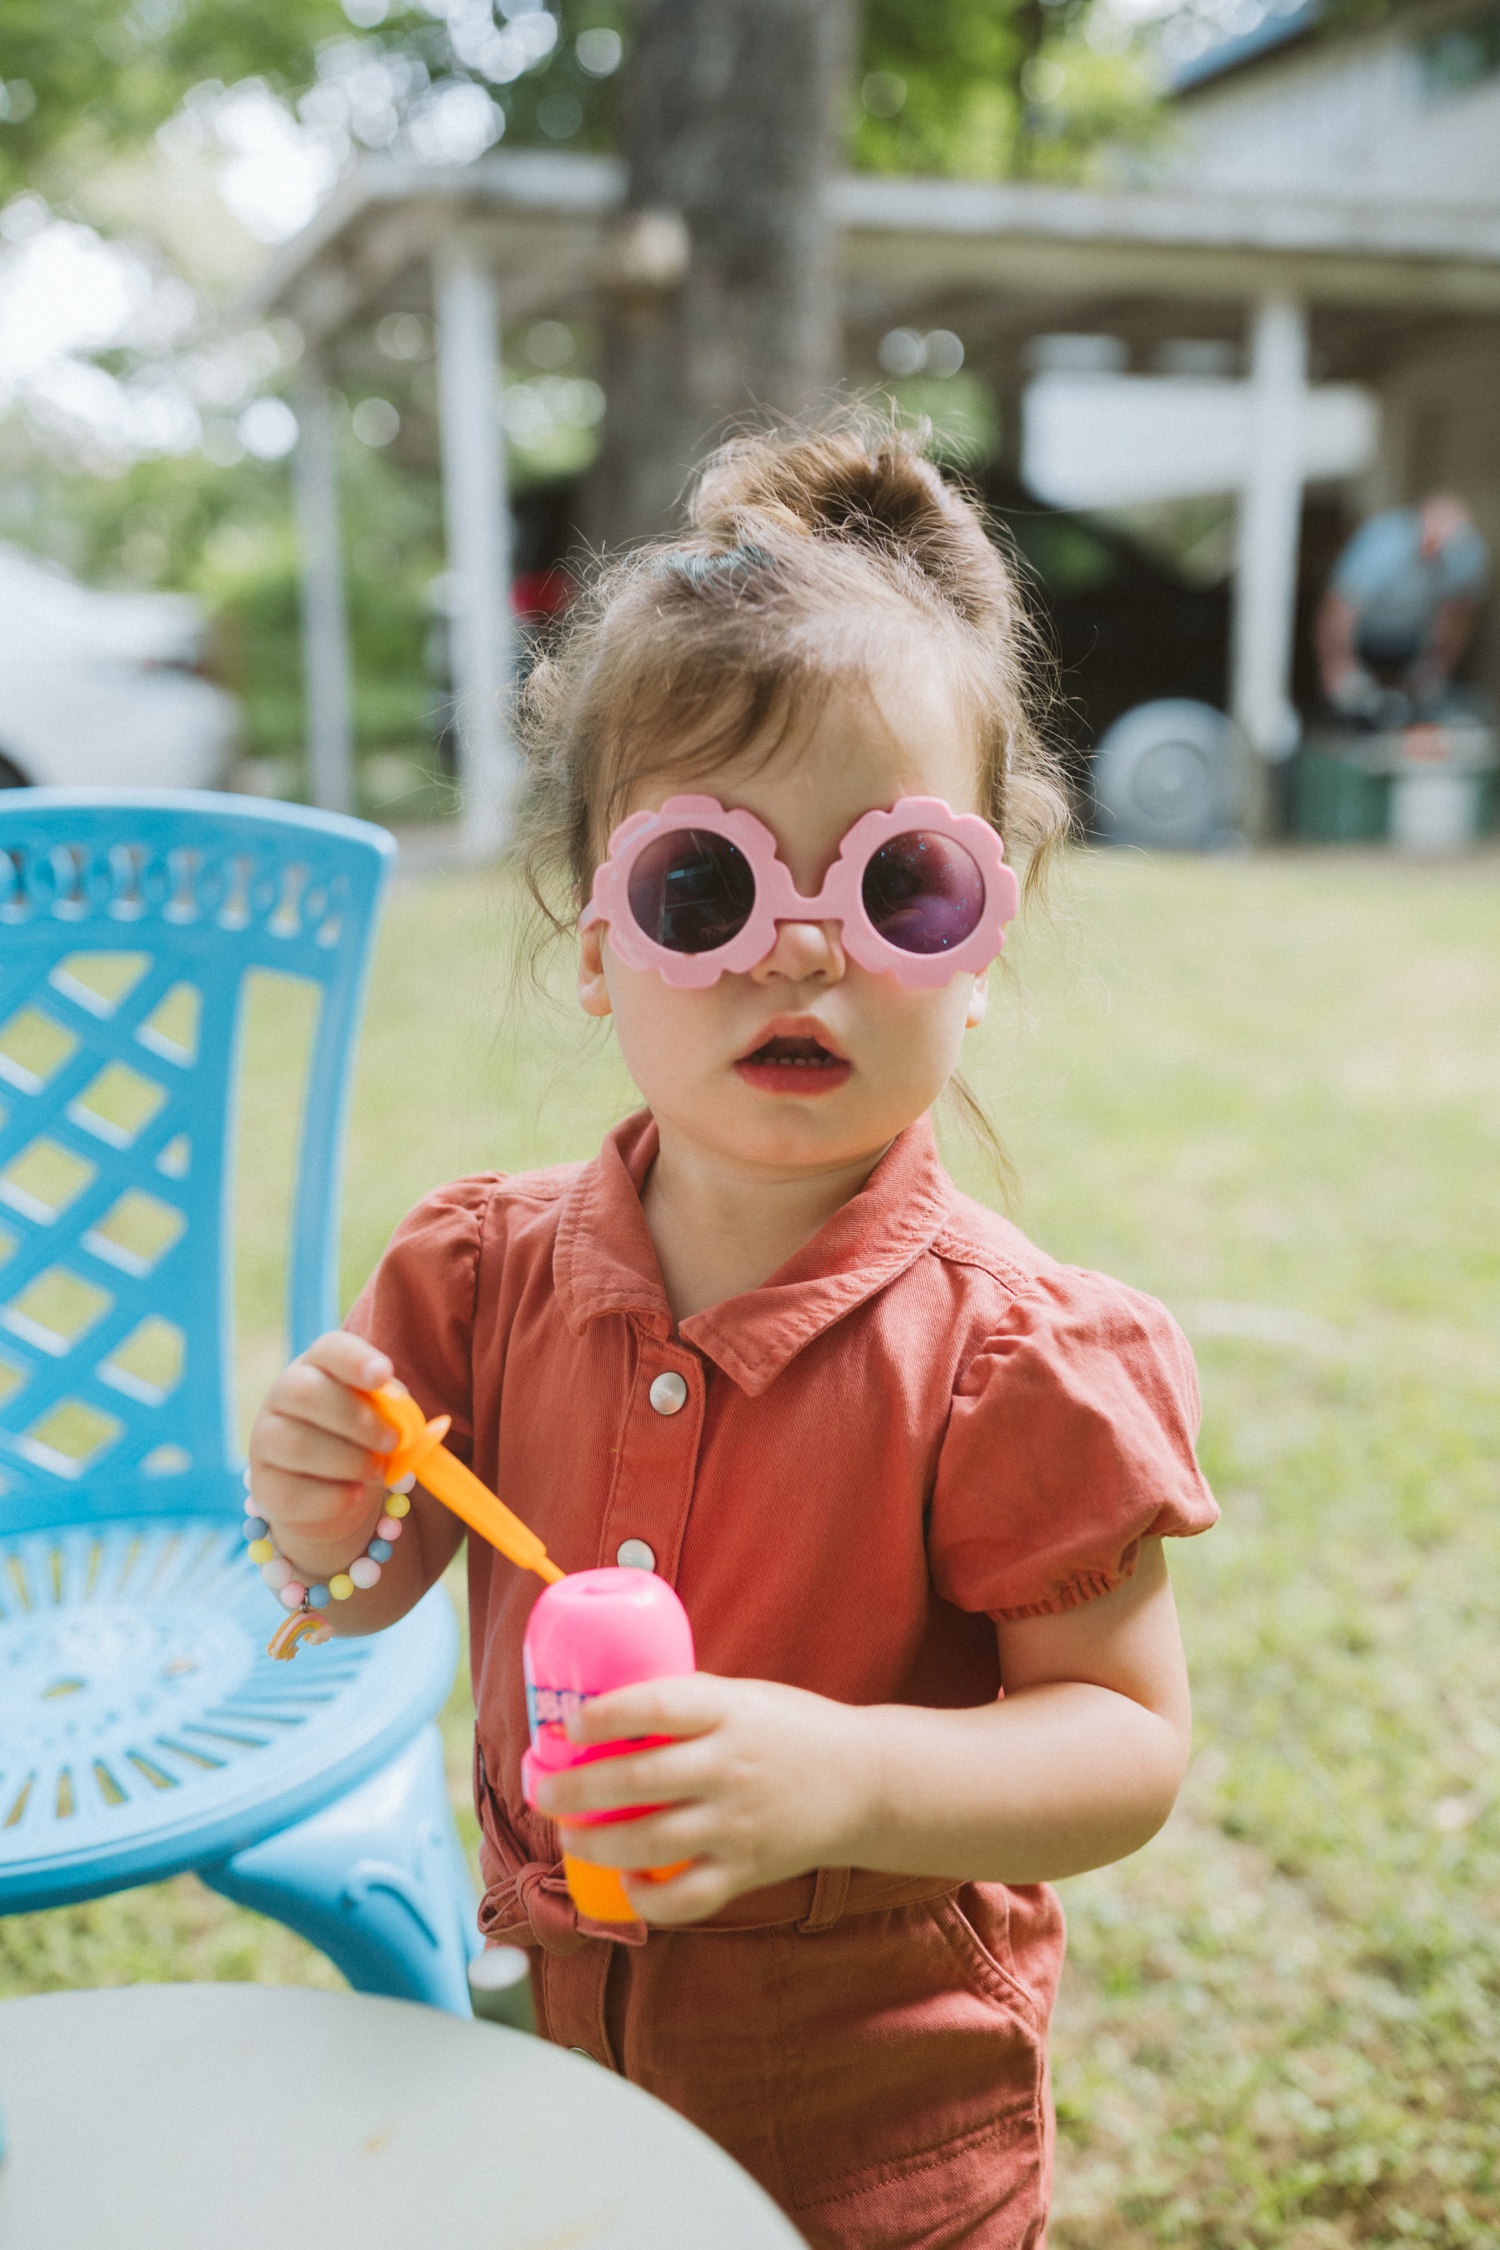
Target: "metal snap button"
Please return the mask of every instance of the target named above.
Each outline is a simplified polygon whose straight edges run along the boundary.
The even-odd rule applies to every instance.
[[[656,1565],[655,1552],[648,1543],[638,1538],[630,1538],[621,1543],[616,1553],[616,1563],[620,1567],[654,1572]]]
[[[676,1414],[686,1402],[688,1395],[688,1386],[683,1376],[678,1372],[668,1370],[657,1376],[649,1387],[649,1402],[657,1413],[667,1416]]]

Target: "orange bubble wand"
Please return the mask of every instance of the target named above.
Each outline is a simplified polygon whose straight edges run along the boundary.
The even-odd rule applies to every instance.
[[[482,1484],[442,1443],[452,1419],[445,1414],[428,1423],[410,1393],[392,1381],[360,1394],[397,1433],[400,1442],[385,1462],[385,1475],[392,1486],[410,1474],[471,1529],[510,1560],[552,1584],[565,1575],[549,1558],[544,1542]]]
[[[446,1414],[427,1423],[419,1407],[402,1385],[392,1380],[374,1390],[357,1391],[398,1434],[399,1443],[383,1462],[387,1486],[393,1487],[414,1476],[462,1522],[519,1567],[530,1570],[549,1583],[560,1581],[565,1575],[550,1559],[542,1540],[494,1496],[442,1443],[452,1421]],[[304,1641],[316,1647],[331,1637],[328,1622],[304,1600],[301,1607],[285,1619],[272,1638],[267,1653],[280,1660],[290,1660]],[[263,1562],[276,1551],[268,1539],[251,1547],[252,1560]],[[405,1502],[391,1504],[393,1514],[405,1514]]]

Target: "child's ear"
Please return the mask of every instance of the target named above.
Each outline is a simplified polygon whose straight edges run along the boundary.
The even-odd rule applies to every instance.
[[[965,1019],[965,1030],[976,1028],[985,1018],[988,1001],[988,969],[974,976],[973,989]]]
[[[580,933],[577,989],[579,1004],[585,1013],[598,1018],[607,1017],[613,1011],[603,969],[602,954],[602,925],[594,924]]]

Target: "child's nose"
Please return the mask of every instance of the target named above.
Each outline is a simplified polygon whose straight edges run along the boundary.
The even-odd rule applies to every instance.
[[[836,922],[790,921],[777,923],[776,942],[750,974],[763,982],[779,979],[798,982],[816,979],[831,983],[842,979],[846,966],[840,925]]]

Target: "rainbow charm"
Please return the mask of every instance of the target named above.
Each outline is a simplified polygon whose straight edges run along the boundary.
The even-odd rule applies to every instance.
[[[298,1611],[285,1619],[270,1640],[267,1652],[271,1657],[284,1661],[291,1660],[304,1640],[313,1647],[332,1639],[331,1628],[314,1613],[307,1611]]]

